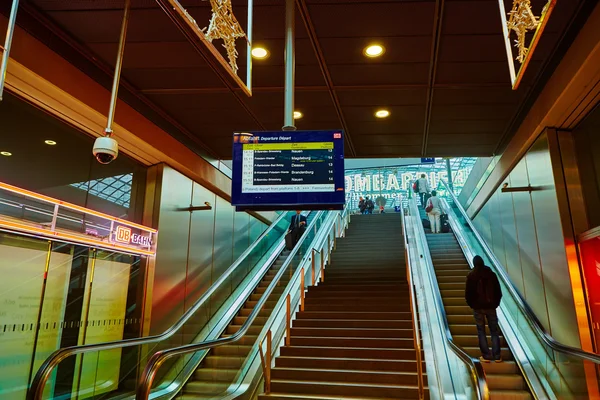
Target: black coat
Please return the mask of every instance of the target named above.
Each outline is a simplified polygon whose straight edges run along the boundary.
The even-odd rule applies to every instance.
[[[496,309],[500,304],[502,293],[498,279],[495,273],[487,266],[483,266],[472,270],[467,277],[465,292],[465,298],[468,305],[474,310],[483,309]],[[480,298],[482,297],[478,289],[483,287],[487,287],[491,288],[490,299]]]
[[[306,227],[307,217],[301,214],[295,214],[297,215],[293,215],[291,221],[290,225],[289,230],[291,230],[296,227],[296,218],[299,217],[298,225],[300,226],[301,224],[299,223],[304,222],[304,227]]]

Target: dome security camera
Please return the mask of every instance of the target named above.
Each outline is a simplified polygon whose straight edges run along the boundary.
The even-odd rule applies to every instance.
[[[93,148],[93,154],[98,162],[102,164],[108,164],[118,157],[118,143],[115,139],[108,137],[98,137],[95,141]]]

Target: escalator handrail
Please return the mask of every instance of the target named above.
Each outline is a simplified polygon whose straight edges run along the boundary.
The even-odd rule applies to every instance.
[[[559,342],[550,335],[539,320],[531,308],[515,287],[500,262],[476,229],[473,223],[451,189],[449,189],[448,185],[445,181],[441,181],[444,186],[451,197],[455,205],[471,229],[477,240],[486,253],[486,255],[493,265],[496,273],[509,290],[510,293],[521,311],[540,339],[549,347],[558,352],[567,354],[572,357],[581,358],[595,363],[600,365],[600,355],[593,353],[574,347]]]
[[[418,325],[417,305],[415,290],[413,280],[412,269],[410,265],[409,249],[408,236],[408,232],[405,220],[404,209],[401,209],[401,221],[403,232],[403,239],[405,260],[407,271],[407,277],[410,294],[410,305],[412,317],[412,323],[414,334],[414,342],[416,353],[417,368],[418,376],[419,396],[420,400],[424,398],[424,390],[423,375],[421,353],[421,342],[420,331]]]
[[[478,400],[488,399],[489,390],[483,367],[479,359],[471,357],[459,346],[455,343],[447,320],[447,316],[441,295],[441,291],[437,282],[433,277],[435,273],[433,270],[433,262],[428,244],[423,227],[419,224],[420,228],[417,231],[424,248],[424,252],[423,256],[429,269],[429,283],[437,305],[438,315],[444,330],[444,335],[447,343],[450,348],[468,368],[474,385]],[[416,202],[416,198],[412,197],[409,201],[411,209],[420,220],[420,216]]]
[[[288,214],[284,212],[254,241],[248,249],[243,252],[240,256],[208,289],[195,303],[195,304],[182,315],[176,323],[160,334],[141,338],[134,338],[93,344],[89,344],[67,347],[56,350],[45,360],[38,370],[33,380],[27,395],[28,400],[36,400],[41,399],[47,381],[53,369],[65,359],[73,355],[90,352],[116,349],[159,342],[169,338],[175,334],[181,327],[185,325],[195,313],[208,300],[240,265],[243,261],[265,236],[275,228],[277,224]]]
[[[276,287],[297,253],[302,242],[309,236],[305,234],[300,239],[283,264],[255,306],[245,322],[235,334],[224,338],[220,338],[184,345],[155,352],[148,361],[145,368],[140,377],[136,393],[136,399],[148,400],[154,380],[161,365],[168,359],[175,356],[185,354],[192,353],[236,342],[244,336],[262,309],[270,295]],[[309,231],[317,221],[322,211],[320,211],[307,227],[306,230]]]

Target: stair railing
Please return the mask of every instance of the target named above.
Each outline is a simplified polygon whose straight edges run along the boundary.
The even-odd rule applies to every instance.
[[[402,208],[401,213],[401,219],[403,235],[404,250],[406,273],[410,294],[409,298],[410,300],[410,307],[412,318],[412,325],[414,334],[413,337],[416,354],[418,387],[420,400],[424,400],[424,381],[423,377],[421,340],[416,307],[416,299],[412,275],[412,271],[410,267],[408,249],[408,233],[405,218],[404,211]]]
[[[243,262],[248,255],[252,252],[261,240],[277,227],[282,220],[287,217],[287,213],[282,213],[257,239],[208,289],[179,319],[175,324],[160,334],[141,338],[136,338],[100,343],[66,347],[54,351],[44,362],[38,370],[32,382],[27,395],[27,400],[38,400],[42,399],[45,386],[53,371],[62,361],[69,357],[74,355],[95,352],[117,349],[150,344],[159,342],[170,338],[190,320],[194,315],[220,288]]]
[[[287,294],[285,298],[286,308],[286,314],[290,314],[290,321],[292,301],[296,304],[300,302],[304,292],[303,285],[300,291],[293,291],[293,287],[301,278],[301,282],[305,281],[305,266],[310,262],[313,252],[307,252],[296,267],[295,271],[292,275],[292,263],[302,246],[305,240],[309,235],[304,234],[300,239],[262,295],[245,322],[236,333],[228,337],[209,340],[203,342],[189,344],[156,352],[149,360],[140,377],[136,393],[136,400],[148,400],[155,379],[159,369],[167,360],[180,355],[194,353],[237,342],[244,336],[259,314],[269,297],[280,283],[280,281],[286,270],[290,269],[291,279],[287,286]],[[324,223],[321,236],[316,238],[322,247],[327,237],[327,246],[324,251],[329,261],[334,242],[331,238],[332,234],[335,238],[335,220],[338,214],[332,213]],[[261,346],[258,350],[259,356],[262,349],[262,344],[266,337],[268,346],[270,342],[268,338],[273,325],[280,320],[279,315],[282,311],[283,303],[281,297],[268,319],[255,346]],[[270,386],[270,372],[272,356],[270,348],[267,355],[263,353],[264,365],[263,373],[268,376]],[[290,330],[286,323],[286,331],[288,339]],[[292,299],[292,292],[300,294]],[[313,227],[309,226],[306,231]]]
[[[311,281],[313,287],[317,282],[317,276],[322,283],[324,276],[325,260],[323,255],[327,250],[328,254],[327,260],[330,260],[332,249],[329,239],[332,234],[342,236],[348,226],[350,215],[346,208],[343,212],[339,214],[334,218],[332,226],[328,232],[325,228],[324,233],[320,240],[317,240],[316,246],[311,249],[310,264],[311,262]],[[264,379],[264,390],[267,395],[271,392],[272,343],[272,328],[271,326],[259,342],[259,352]],[[291,325],[293,317],[291,292],[286,295],[285,336],[285,345],[290,347],[291,341]],[[305,287],[305,268],[301,266],[299,277],[300,281],[299,290],[299,295],[300,311],[304,311]],[[321,266],[318,275],[315,275],[315,252],[319,252]],[[266,339],[266,351],[263,351],[263,344]],[[325,246],[325,235],[328,239],[327,246]]]
[[[421,223],[419,223],[415,232],[423,246],[423,253],[420,257],[425,259],[425,264],[429,270],[428,276],[429,278],[429,288],[431,288],[437,308],[438,319],[442,325],[446,344],[451,350],[468,369],[470,373],[470,378],[474,388],[476,396],[478,400],[489,400],[489,389],[487,383],[484,369],[479,359],[473,358],[454,342],[448,322],[439,286],[435,277],[434,279],[433,262],[424,230]],[[415,198],[409,199],[410,214],[416,216],[420,222],[420,216]]]

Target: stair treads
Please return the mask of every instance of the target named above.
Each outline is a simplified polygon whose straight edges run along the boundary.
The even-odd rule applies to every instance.
[[[325,369],[356,370],[361,369],[376,371],[393,371],[416,372],[416,360],[390,360],[374,359],[338,358],[310,357],[297,357],[281,356],[276,359],[276,367],[303,368],[321,368]]]
[[[272,372],[272,379],[277,380],[285,380],[296,381],[303,380],[317,382],[352,383],[376,383],[396,385],[399,384],[418,385],[416,372],[383,371],[361,370],[349,370],[302,368],[276,367]]]
[[[273,380],[271,386],[272,390],[276,392],[284,392],[333,395],[348,396],[352,396],[364,398],[380,397],[412,399],[413,398],[418,398],[418,391],[416,386],[404,385],[392,385],[360,383],[352,383],[346,382],[342,383],[330,382],[316,382],[312,381],[308,382],[280,380]]]
[[[409,312],[368,312],[354,311],[336,312],[314,311],[299,312],[296,318],[299,319],[340,319],[347,320],[351,319],[370,320],[412,320],[412,314]]]
[[[412,338],[381,338],[347,337],[313,337],[291,336],[291,346],[325,347],[367,348],[388,349],[414,349],[414,342]]]
[[[297,319],[293,321],[293,327],[324,328],[359,328],[376,329],[380,328],[393,329],[409,329],[412,331],[412,320],[354,320],[350,319],[346,320],[338,319]]]
[[[286,346],[281,348],[281,355],[286,356],[316,357],[339,358],[364,358],[371,359],[375,358],[379,359],[402,360],[416,360],[416,354],[415,349],[387,348],[352,348],[340,347],[298,346]]]

